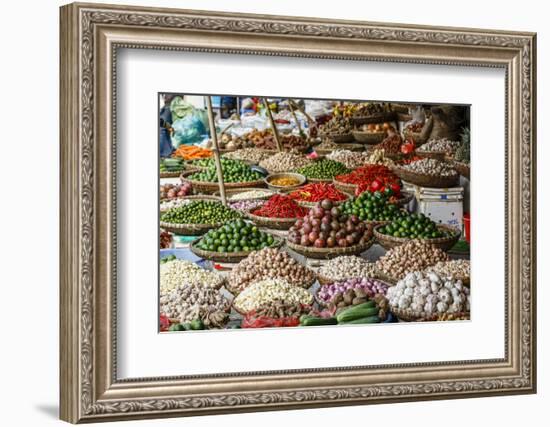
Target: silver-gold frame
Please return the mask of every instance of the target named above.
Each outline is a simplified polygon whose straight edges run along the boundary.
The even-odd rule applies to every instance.
[[[73,4],[61,7],[60,122],[61,147],[60,258],[60,418],[73,423],[114,420],[377,403],[508,394],[533,393],[536,389],[536,199],[535,34],[531,33],[347,21],[89,4]],[[502,88],[506,101],[506,169],[505,250],[505,357],[501,359],[284,371],[119,380],[116,373],[116,159],[115,152],[116,108],[116,60],[118,48],[211,52],[233,54],[287,56],[326,59],[499,67],[506,71],[506,88]]]

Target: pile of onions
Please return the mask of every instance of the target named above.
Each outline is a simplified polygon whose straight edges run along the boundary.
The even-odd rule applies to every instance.
[[[388,285],[378,280],[370,278],[354,278],[321,287],[317,295],[319,300],[328,304],[337,294],[342,294],[349,289],[361,288],[366,293],[369,298],[373,298],[377,294],[381,294],[385,295],[389,287]]]

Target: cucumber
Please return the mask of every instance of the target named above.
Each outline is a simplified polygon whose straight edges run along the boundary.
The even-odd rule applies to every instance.
[[[174,324],[169,327],[169,331],[181,331],[185,330],[182,324]]]
[[[354,306],[344,310],[337,315],[337,319],[338,323],[346,322],[365,317],[377,315],[379,310],[374,301],[368,301],[368,302]]]
[[[359,318],[349,321],[344,322],[340,322],[340,324],[367,324],[380,323],[381,321],[378,315],[373,315],[371,316],[363,317]]]
[[[201,319],[196,319],[190,322],[190,326],[191,330],[200,330],[204,329],[204,325]]]
[[[305,318],[303,315],[300,319],[300,324],[303,326],[315,326],[332,325],[336,325],[337,321],[335,317],[326,318],[310,316],[306,316]]]

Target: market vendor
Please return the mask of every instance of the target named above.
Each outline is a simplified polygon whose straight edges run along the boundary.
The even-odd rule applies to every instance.
[[[160,157],[163,158],[169,157],[173,151],[173,148],[171,140],[172,124],[172,115],[170,107],[170,104],[175,95],[173,94],[163,94],[162,96],[164,104],[161,108],[159,114],[159,141]]]

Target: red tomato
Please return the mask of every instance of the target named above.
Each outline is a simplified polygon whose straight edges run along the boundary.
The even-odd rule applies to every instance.
[[[371,190],[374,191],[379,191],[382,186],[382,182],[377,179],[376,179],[372,181],[371,186]]]

